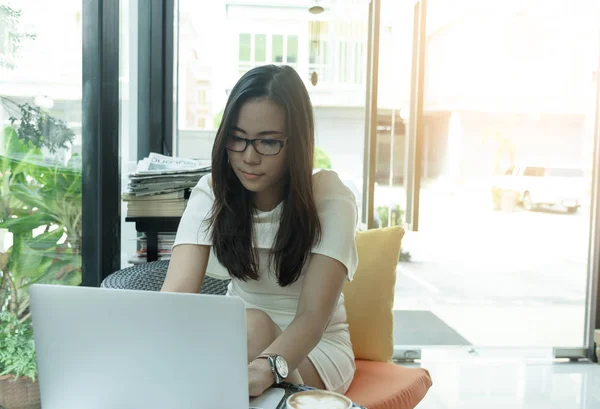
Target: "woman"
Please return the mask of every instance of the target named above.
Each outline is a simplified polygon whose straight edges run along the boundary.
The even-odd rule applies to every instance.
[[[249,384],[250,396],[257,396],[274,384],[283,380],[344,393],[352,381],[355,369],[342,292],[344,282],[351,279],[357,266],[355,235],[357,212],[355,198],[333,171],[321,171],[313,174],[314,124],[309,95],[298,74],[291,67],[268,65],[252,69],[241,78],[231,91],[212,150],[212,174],[202,178],[193,190],[178,230],[169,267],[162,291],[199,293],[205,274],[222,279],[232,278],[227,295],[241,297],[246,304]]]

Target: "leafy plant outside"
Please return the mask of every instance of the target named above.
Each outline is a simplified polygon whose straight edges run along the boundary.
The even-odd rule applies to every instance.
[[[3,28],[5,36],[4,40],[6,49],[4,53],[0,53],[0,66],[9,69],[15,69],[14,59],[18,56],[19,49],[26,40],[32,40],[36,38],[35,34],[20,30],[19,20],[22,14],[21,10],[10,5],[10,3],[3,2],[0,6],[0,27]]]
[[[402,226],[402,221],[404,213],[399,204],[394,207],[396,208],[392,208],[391,215],[391,224],[389,223],[390,219],[389,216],[390,212],[389,210],[389,206],[381,206],[377,207],[376,211],[379,218],[382,227],[398,226]],[[408,252],[401,249],[399,261],[404,262],[411,262],[411,254]]]
[[[79,155],[73,155],[66,164],[46,158],[44,151],[54,153],[68,147],[74,139],[74,133],[64,122],[29,104],[19,104],[0,96],[0,101],[10,116],[10,125],[3,128],[3,152],[0,156],[0,227],[12,234],[12,247],[0,254],[0,332],[0,374],[23,375],[35,379],[35,353],[31,328],[28,287],[35,283],[78,285],[81,281],[81,268],[82,214],[81,163]]]
[[[320,147],[315,147],[314,152],[314,168],[319,169],[332,169],[332,165],[330,157],[324,149]]]

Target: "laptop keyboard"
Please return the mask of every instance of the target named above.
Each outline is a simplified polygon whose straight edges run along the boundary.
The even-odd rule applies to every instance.
[[[266,391],[260,396],[250,399],[249,409],[277,409],[280,405],[285,397],[285,390],[281,388],[271,388]]]

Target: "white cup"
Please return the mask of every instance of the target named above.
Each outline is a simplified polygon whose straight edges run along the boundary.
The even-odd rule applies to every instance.
[[[309,391],[299,392],[289,396],[286,401],[287,409],[351,409],[353,405],[352,401],[344,395],[324,390],[313,390]]]

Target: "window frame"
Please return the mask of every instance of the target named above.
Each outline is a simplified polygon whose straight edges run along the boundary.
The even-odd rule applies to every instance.
[[[98,287],[104,278],[120,268],[120,235],[121,221],[120,212],[121,200],[120,196],[119,101],[119,0],[100,0],[93,2],[83,2],[82,31],[83,48],[82,64],[82,136],[82,191],[82,286]]]

